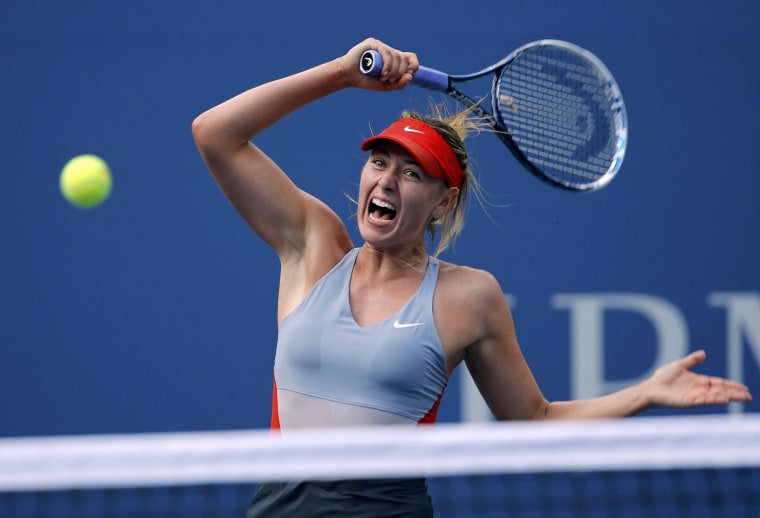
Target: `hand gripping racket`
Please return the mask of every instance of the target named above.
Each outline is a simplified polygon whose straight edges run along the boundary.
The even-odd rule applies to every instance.
[[[587,191],[599,189],[611,181],[620,169],[627,146],[627,116],[620,88],[605,65],[593,54],[571,43],[555,40],[540,40],[520,47],[499,62],[474,73],[463,75],[452,75],[422,66],[414,74],[413,84],[448,94],[488,122],[517,159],[533,174],[555,186],[574,191]],[[482,107],[482,103],[456,89],[455,84],[479,78],[494,73],[491,89],[491,114]],[[378,51],[368,50],[361,57],[360,68],[363,73],[376,76],[382,71],[382,59]]]

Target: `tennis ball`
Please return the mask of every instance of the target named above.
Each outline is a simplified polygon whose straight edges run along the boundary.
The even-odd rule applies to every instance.
[[[97,156],[89,154],[77,156],[68,161],[63,168],[60,175],[60,189],[64,197],[73,205],[80,208],[92,208],[104,202],[110,194],[112,186],[112,179],[110,170],[106,162]]]

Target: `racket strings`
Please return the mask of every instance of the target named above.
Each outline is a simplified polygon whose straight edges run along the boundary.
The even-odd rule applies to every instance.
[[[523,53],[504,69],[498,79],[494,108],[521,153],[547,176],[564,185],[589,184],[608,174],[613,166],[618,145],[617,127],[614,114],[614,96],[607,81],[601,77],[597,69],[583,58],[563,49],[547,48]]]

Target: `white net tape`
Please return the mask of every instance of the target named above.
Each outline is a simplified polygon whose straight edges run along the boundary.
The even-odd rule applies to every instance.
[[[0,491],[104,487],[151,486],[179,484],[231,483],[275,480],[368,478],[391,476],[438,476],[462,473],[468,474],[637,469],[710,468],[760,466],[760,415],[652,417],[594,421],[443,424],[413,428],[405,427],[353,428],[291,431],[279,436],[268,431],[232,431],[93,436],[76,436],[0,439]]]

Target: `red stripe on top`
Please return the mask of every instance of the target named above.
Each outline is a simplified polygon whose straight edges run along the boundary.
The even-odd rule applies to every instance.
[[[278,411],[277,390],[276,378],[273,382],[272,408],[270,428],[272,430],[280,430],[280,424]]]
[[[427,413],[422,419],[418,421],[418,424],[435,424],[437,417],[437,412],[445,390],[444,386],[436,401]]]

